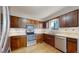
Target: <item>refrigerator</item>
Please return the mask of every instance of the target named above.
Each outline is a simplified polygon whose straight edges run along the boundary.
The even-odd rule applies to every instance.
[[[9,10],[8,6],[0,6],[0,53],[6,53],[10,52],[10,41],[8,37],[9,33],[10,23]]]
[[[34,25],[28,24],[30,25],[26,25],[26,29],[27,41],[27,46],[31,46],[36,44],[35,33],[34,32],[35,28]]]

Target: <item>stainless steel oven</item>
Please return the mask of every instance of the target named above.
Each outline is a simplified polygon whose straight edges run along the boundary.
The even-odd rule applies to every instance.
[[[27,40],[27,46],[31,46],[36,44],[36,42],[34,30],[35,29],[34,25],[29,24],[29,25],[26,26],[26,30]]]

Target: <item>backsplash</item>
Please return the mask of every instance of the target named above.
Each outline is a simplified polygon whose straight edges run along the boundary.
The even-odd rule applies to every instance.
[[[44,33],[48,33],[52,34],[53,33],[54,34],[59,33],[57,34],[61,33],[59,34],[65,33],[78,34],[79,34],[79,27],[72,27],[68,28],[60,28],[57,30],[52,30],[48,28],[47,29],[43,29]]]
[[[36,29],[35,28],[34,33],[36,33],[40,34],[44,32],[44,29]]]
[[[26,29],[22,28],[10,28],[10,32],[26,32]]]
[[[13,36],[22,35],[26,35],[26,29],[24,28],[10,28],[10,31],[9,36]],[[34,33],[40,34],[44,33],[44,29],[36,29],[35,28]]]
[[[60,33],[70,33],[75,34],[73,33],[78,34],[79,34],[79,27],[73,27],[69,28],[59,28],[59,30],[55,30],[47,29],[35,29],[35,31],[34,32],[38,34],[47,33],[53,34]],[[26,35],[26,29],[22,28],[11,28],[10,31],[10,36],[15,35]]]
[[[22,35],[26,35],[26,29],[22,28],[10,28],[9,36],[13,36]]]
[[[59,30],[57,31],[64,32],[79,32],[79,27],[71,27],[69,28],[59,28]]]

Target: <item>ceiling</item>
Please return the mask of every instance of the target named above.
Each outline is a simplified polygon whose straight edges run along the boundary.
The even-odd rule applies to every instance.
[[[10,14],[16,16],[27,18],[33,18],[42,20],[43,19],[49,16],[50,15],[55,13],[65,7],[63,6],[11,6],[10,9]]]

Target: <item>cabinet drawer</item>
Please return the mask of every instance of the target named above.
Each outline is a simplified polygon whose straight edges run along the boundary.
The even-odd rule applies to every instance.
[[[78,40],[75,39],[69,39],[67,40],[74,43]]]

